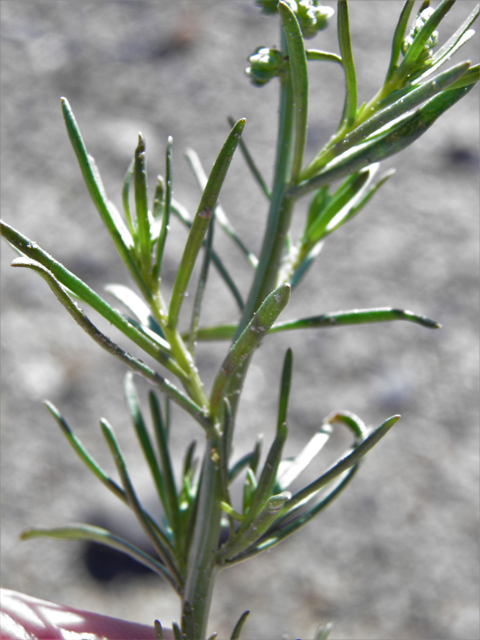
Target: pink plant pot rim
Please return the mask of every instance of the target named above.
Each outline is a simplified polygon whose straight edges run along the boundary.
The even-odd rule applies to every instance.
[[[70,607],[34,597],[8,589],[1,588],[0,593],[0,640],[155,640],[155,631],[152,627]],[[170,629],[164,629],[165,640],[173,640],[173,635]]]

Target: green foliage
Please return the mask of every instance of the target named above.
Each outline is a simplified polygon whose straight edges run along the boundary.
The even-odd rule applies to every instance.
[[[431,77],[472,35],[471,25],[478,16],[478,6],[444,45],[436,51],[438,27],[455,0],[443,0],[436,9],[424,5],[408,30],[414,0],[406,0],[393,37],[392,52],[385,82],[369,102],[359,107],[347,0],[339,0],[337,9],[339,54],[306,48],[304,42],[326,26],[333,12],[315,0],[257,0],[264,14],[280,14],[281,48],[259,47],[250,57],[247,72],[254,85],[261,86],[277,76],[280,84],[280,112],[274,180],[269,188],[241,138],[246,120],[230,121],[231,129],[208,177],[194,151],[187,156],[203,192],[193,217],[172,196],[172,138],[166,144],[165,177],[157,180],[150,210],[145,141],[141,134],[125,177],[121,196],[124,218],[107,196],[94,160],[89,154],[68,101],[62,97],[61,104],[68,134],[90,195],[138,291],[112,283],[105,290],[126,308],[124,315],[33,242],[2,221],[1,234],[21,255],[13,264],[39,274],[78,325],[133,372],[144,376],[163,394],[161,401],[153,391],[149,394],[149,424],[141,407],[132,372],[126,375],[125,392],[128,413],[165,516],[159,523],[142,507],[133,486],[119,442],[112,427],[102,418],[101,429],[121,481],[118,485],[88,453],[54,405],[46,405],[78,457],[105,487],[132,510],[161,560],[155,559],[112,533],[86,524],[53,529],[29,529],[22,538],[43,537],[97,541],[125,552],[166,578],[182,599],[181,626],[173,624],[175,638],[205,640],[215,575],[222,569],[256,555],[287,538],[327,507],[351,481],[364,457],[400,418],[393,415],[376,429],[367,429],[359,418],[346,412],[330,415],[298,455],[284,459],[283,452],[288,433],[288,406],[293,370],[293,354],[287,350],[281,378],[276,431],[262,466],[260,438],[247,455],[234,463],[231,459],[231,446],[242,385],[255,351],[272,332],[400,320],[438,329],[438,323],[411,311],[389,308],[343,311],[278,322],[290,299],[291,291],[304,277],[326,238],[358,214],[394,171],[388,171],[375,180],[379,162],[409,146],[445,112],[470,91],[479,78],[479,68],[465,61]],[[238,145],[255,179],[268,200],[269,212],[262,250],[257,259],[241,239],[217,200]],[[333,62],[343,66],[346,95],[338,129],[308,164],[304,160],[308,120],[308,63]],[[174,402],[197,422],[206,438],[205,453],[197,455],[195,441],[186,445],[182,475],[177,483],[169,446],[169,401]],[[217,269],[240,310],[236,325],[205,327],[200,324],[204,291],[212,265]],[[213,230],[216,221],[245,254],[253,273],[252,285],[245,303],[230,272],[215,252]],[[288,490],[318,455],[339,423],[353,433],[352,447],[316,479],[294,493]],[[177,216],[189,229],[169,301],[164,300],[162,273],[171,215]],[[231,340],[209,394],[197,368],[194,346],[197,340]],[[106,337],[89,319],[79,304],[90,306],[156,362],[162,374]],[[178,330],[185,294],[195,268],[201,262],[200,275],[188,332]],[[305,222],[297,242],[288,241],[296,201],[307,195],[311,197]],[[245,472],[241,513],[231,504],[230,487]],[[238,639],[249,612],[243,614],[232,632],[232,640]],[[326,640],[331,624],[319,629],[316,638]],[[164,637],[160,623],[155,623],[157,638]],[[130,187],[133,180],[134,211],[130,204]],[[220,546],[220,530],[228,532]],[[176,385],[163,375],[176,377]]]

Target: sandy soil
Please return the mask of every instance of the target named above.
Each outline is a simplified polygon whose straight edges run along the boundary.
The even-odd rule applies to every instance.
[[[349,409],[374,426],[398,411],[404,418],[369,457],[349,491],[302,532],[270,553],[222,574],[216,591],[211,626],[224,639],[243,610],[253,610],[244,639],[311,637],[320,621],[334,620],[333,640],[473,640],[479,637],[478,584],[478,89],[443,117],[416,145],[385,165],[398,170],[365,211],[331,238],[285,314],[285,319],[343,309],[391,305],[427,314],[444,325],[440,332],[405,323],[275,335],[259,352],[246,386],[236,445],[238,456],[252,446],[259,431],[270,441],[274,427],[279,368],[287,345],[295,350],[289,453],[297,451],[331,410]],[[58,97],[68,97],[91,153],[95,156],[110,197],[120,206],[120,188],[140,129],[146,137],[151,186],[163,170],[166,138],[174,136],[174,196],[193,211],[199,194],[182,153],[193,146],[208,169],[228,132],[227,115],[247,118],[245,138],[267,179],[271,178],[277,107],[277,85],[254,89],[243,74],[247,56],[258,46],[278,43],[277,20],[261,17],[251,1],[154,2],[2,1],[2,216],[98,290],[110,282],[129,282],[88,197],[63,126]],[[92,580],[84,566],[81,545],[44,540],[21,543],[17,535],[29,525],[59,525],[92,517],[93,511],[117,514],[112,500],[78,462],[40,402],[48,396],[104,466],[114,472],[97,424],[103,415],[116,427],[138,485],[146,485],[144,466],[124,411],[121,387],[125,370],[90,343],[58,305],[44,283],[31,273],[7,268],[14,254],[2,245],[2,585],[75,606],[146,623],[158,617],[166,624],[179,617],[176,597],[154,577],[120,577],[105,586]],[[386,71],[391,37],[402,2],[356,0],[351,3],[351,21],[361,101],[373,95]],[[221,200],[247,245],[259,250],[267,205],[239,155],[234,160]],[[335,127],[343,97],[341,69],[321,63],[312,66],[308,155],[313,156]],[[234,321],[237,309],[219,280],[213,277],[202,322]],[[219,229],[215,242],[245,294],[252,275],[247,264]],[[170,288],[186,233],[173,223],[168,249],[164,287]],[[178,455],[199,430],[176,411],[172,439]],[[199,349],[199,366],[209,384],[227,345]],[[449,15],[440,37],[446,40],[476,4],[462,0]],[[314,47],[337,51],[334,25],[311,43]],[[463,56],[478,58],[478,36]]]

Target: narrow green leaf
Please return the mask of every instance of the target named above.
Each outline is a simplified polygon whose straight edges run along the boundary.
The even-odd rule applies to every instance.
[[[149,402],[151,414],[157,440],[163,475],[166,497],[166,510],[174,536],[177,550],[180,548],[180,543],[182,536],[180,521],[180,511],[179,507],[178,496],[170,453],[166,436],[166,431],[162,417],[159,402],[154,392],[149,391]]]
[[[235,626],[231,636],[230,640],[239,640],[243,627],[250,613],[250,611],[246,610],[241,616]]]
[[[97,329],[65,292],[61,285],[55,280],[47,270],[29,263],[21,265],[35,268],[45,278],[57,297],[76,321],[88,334],[98,344],[110,354],[115,356],[134,371],[142,375],[161,389],[164,393],[178,404],[209,432],[214,427],[204,410],[183,394],[171,383],[154,371],[143,362],[122,349]],[[21,263],[16,263],[19,267]]]
[[[89,193],[104,223],[112,238],[116,248],[133,278],[146,298],[151,294],[129,250],[133,248],[133,239],[120,217],[112,202],[108,200],[93,158],[88,154],[79,129],[69,104],[65,98],[61,98],[62,109],[69,137],[76,156]]]
[[[199,328],[197,332],[197,341],[215,341],[232,340],[236,331],[237,325],[221,325],[214,327],[207,327]],[[186,333],[181,335],[184,340],[189,340],[189,333]]]
[[[185,636],[182,633],[180,628],[176,622],[172,622],[172,628],[174,635],[174,639],[177,640],[185,640]]]
[[[272,333],[291,330],[310,328],[330,327],[346,325],[363,324],[382,322],[389,322],[399,320],[412,322],[428,328],[436,329],[441,328],[440,324],[430,319],[425,316],[416,314],[410,311],[386,307],[384,308],[379,308],[343,311],[315,316],[298,320],[275,324],[270,331]]]
[[[292,291],[296,288],[311,266],[323,247],[324,242],[321,241],[314,245],[299,265],[295,270],[289,281],[292,287]]]
[[[234,420],[230,404],[227,398],[224,398],[224,418],[222,428],[222,436],[221,441],[222,449],[220,459],[220,464],[222,479],[222,484],[225,491],[225,498],[227,498],[227,502],[229,502],[228,485],[229,487],[229,476],[228,467],[231,453],[234,425]]]
[[[338,0],[337,6],[338,28],[338,34],[339,44],[343,67],[345,72],[346,86],[346,97],[340,127],[344,125],[350,126],[354,123],[357,112],[357,87],[355,66],[351,46],[351,38],[350,34],[348,6],[347,0]]]
[[[288,4],[280,1],[278,6],[286,38],[289,61],[289,66],[293,90],[293,104],[295,124],[295,132],[292,165],[292,181],[296,181],[297,177],[300,173],[302,166],[307,134],[308,106],[308,73],[304,42],[300,26],[294,12]]]
[[[330,634],[333,627],[333,622],[329,622],[324,625],[321,626],[317,631],[314,640],[328,640]]]
[[[341,57],[334,53],[326,52],[321,50],[307,49],[306,54],[307,61],[323,61],[334,62],[339,64],[343,66],[343,62]]]
[[[163,565],[134,545],[119,536],[99,527],[85,524],[76,524],[69,526],[49,529],[41,528],[30,528],[24,531],[20,536],[22,540],[27,540],[40,537],[45,537],[64,540],[88,540],[102,544],[128,555],[147,567],[169,582],[173,587],[177,593],[181,594],[181,583],[177,581]]]
[[[125,394],[127,406],[138,439],[149,468],[159,497],[167,515],[169,515],[169,506],[166,494],[164,480],[155,454],[152,445],[140,408],[137,392],[133,380],[133,373],[127,373],[125,380]]]
[[[165,351],[170,352],[170,345],[166,340],[163,332],[155,317],[152,314],[149,308],[141,298],[133,290],[126,286],[118,284],[108,284],[103,288],[124,305],[136,318],[142,327],[156,334],[155,340],[161,345]]]
[[[390,418],[366,437],[360,444],[345,454],[321,476],[317,480],[313,482],[293,496],[282,516],[284,516],[296,509],[312,497],[321,489],[345,471],[361,460],[386,434],[401,417],[397,415]]]
[[[297,456],[285,459],[280,462],[277,473],[276,483],[273,492],[278,493],[288,488],[311,463],[327,443],[333,431],[332,426],[323,424],[321,427]]]
[[[432,57],[432,66],[420,77],[422,79],[431,74],[448,59],[475,34],[475,31],[470,28],[480,14],[480,5],[477,5],[459,28],[451,37]]]
[[[468,87],[477,83],[480,79],[480,64],[476,64],[469,69],[461,78],[447,87],[447,91],[460,89],[464,87]]]
[[[359,198],[340,219],[333,219],[327,228],[327,232],[331,233],[350,220],[365,206],[386,181],[392,177],[395,173],[395,169],[391,169],[383,174],[377,182],[369,187],[365,191],[361,193]]]
[[[204,256],[201,268],[194,301],[192,313],[188,343],[188,348],[193,357],[194,355],[200,315],[203,299],[205,289],[208,276],[211,257],[214,231],[215,217],[214,217],[209,226],[207,233],[207,240],[205,246]]]
[[[249,151],[243,138],[241,138],[239,144],[241,150],[243,154],[249,168],[261,189],[268,199],[270,199],[271,195],[270,191],[266,184]],[[229,116],[228,121],[231,127],[233,127],[235,123],[235,120]]]
[[[164,544],[162,539],[158,534],[158,527],[152,526],[151,521],[145,516],[145,512],[138,499],[129,475],[124,457],[114,432],[110,424],[104,418],[100,421],[102,433],[108,445],[121,480],[122,485],[127,497],[129,505],[135,515],[137,520],[150,541],[161,557],[163,554]],[[181,583],[181,578],[176,566],[169,566],[170,571],[174,571],[175,578]]]
[[[61,415],[56,407],[51,402],[45,402],[45,405],[55,420],[76,454],[92,473],[118,498],[125,504],[129,506],[128,498],[124,490],[115,482],[105,472],[91,456],[80,441],[72,431],[65,420]],[[161,552],[158,553],[167,567],[174,567],[173,550],[169,540],[147,511],[143,511],[144,516],[155,530],[163,545]]]
[[[430,99],[414,113],[404,118],[385,132],[375,136],[358,145],[356,149],[340,156],[312,179],[303,181],[289,190],[291,197],[297,198],[324,185],[340,179],[360,169],[398,153],[413,143],[430,128],[437,119],[470,91],[474,85],[470,85],[467,87],[443,92]]]
[[[372,179],[378,168],[378,163],[347,178],[331,198],[323,211],[321,211],[315,220],[305,231],[301,242],[310,249],[326,235],[330,231],[329,227],[336,218],[338,214],[354,204],[366,187]]]
[[[415,86],[404,95],[378,112],[358,127],[346,135],[344,139],[336,145],[335,149],[342,153],[351,148],[356,144],[363,142],[377,131],[409,112],[434,96],[439,94],[464,75],[469,70],[470,62],[462,62],[448,70],[441,73],[431,80],[419,86]]]
[[[350,429],[355,437],[355,444],[359,444],[369,436],[369,432],[362,420],[352,412],[345,411],[343,412],[332,412],[324,421],[325,425],[338,423],[343,425]]]
[[[53,282],[52,278],[63,286],[69,289],[84,302],[88,304],[129,338],[158,361],[168,367],[173,367],[178,370],[178,366],[155,344],[131,324],[117,311],[106,302],[86,284],[53,258],[36,244],[5,223],[0,221],[1,235],[22,253],[44,267],[43,271],[28,261],[16,260],[11,266],[35,268],[42,277],[47,278],[50,272],[50,279],[46,281],[51,286]]]
[[[153,202],[152,213],[155,221],[162,219],[165,205],[165,183],[163,177],[158,174],[155,190]]]
[[[273,523],[273,527],[259,541],[232,560],[231,564],[243,561],[271,548],[287,537],[291,535],[317,515],[336,499],[353,478],[359,468],[359,462],[342,475],[339,482],[324,495],[322,499],[306,512],[296,516],[294,519],[280,519]]]
[[[277,518],[286,502],[291,499],[291,493],[286,491],[275,496],[271,496],[264,505],[248,528],[241,533],[236,533],[238,534],[218,551],[218,561],[222,563],[232,559],[258,540],[264,534]]]
[[[52,274],[48,269],[34,262],[24,258],[16,258],[12,264],[13,267],[28,268],[39,274],[46,282],[59,301],[81,328],[101,346],[112,354],[122,359],[118,346],[108,339],[104,340],[103,334],[95,327],[72,298],[68,294],[63,286]],[[119,314],[112,309],[115,320],[115,325],[119,328],[138,345],[142,347],[146,352],[155,357],[158,362],[180,377],[185,377],[183,372],[162,348],[151,340],[129,323]]]
[[[192,477],[192,471],[195,465],[195,454],[197,442],[195,439],[190,444],[186,452],[184,460],[183,471],[183,477]]]
[[[174,284],[168,314],[168,325],[172,330],[177,327],[179,313],[188,283],[190,279],[196,260],[218,199],[219,193],[228,170],[229,166],[245,124],[245,119],[238,121],[230,133],[215,162],[202,195],[198,209],[193,221]]]
[[[170,216],[172,209],[172,150],[173,140],[171,136],[169,136],[167,141],[166,156],[166,173],[165,196],[163,207],[163,213],[161,223],[161,227],[157,244],[156,260],[153,270],[153,277],[156,282],[160,279],[164,252],[169,226]]]
[[[217,204],[214,210],[215,217],[220,225],[245,255],[252,266],[256,268],[258,263],[258,259],[246,246],[238,235],[234,227],[226,215],[220,204]],[[207,176],[204,170],[198,155],[194,150],[188,149],[186,153],[186,157],[190,165],[200,187],[203,191],[207,183]],[[240,138],[239,144],[242,145],[242,139]],[[232,121],[232,128],[236,123]]]
[[[395,121],[403,117],[411,116],[410,112],[427,100],[442,92],[446,88],[464,75],[470,67],[470,62],[463,62],[440,74],[431,80],[419,86],[414,86],[407,91],[395,92],[389,96],[389,100],[387,104],[371,117],[346,135],[331,150],[331,154],[338,154],[337,158],[348,151],[356,145],[365,143],[369,137],[374,135],[390,124],[394,125]],[[324,161],[319,159],[319,162],[313,161],[305,170],[302,175],[302,179],[314,176],[322,167],[320,163]]]
[[[165,636],[164,635],[162,626],[159,620],[156,619],[154,622],[154,626],[156,638],[156,640],[165,640]]]
[[[219,257],[213,249],[212,252],[212,260],[222,278],[231,292],[240,310],[243,311],[244,303],[241,295],[233,280]],[[184,208],[179,203],[173,202],[172,207],[172,212],[180,219],[183,224],[189,228],[191,228],[192,223]]]
[[[406,0],[401,12],[395,31],[392,46],[392,52],[390,62],[385,81],[385,84],[392,79],[398,67],[398,63],[402,49],[403,42],[404,42],[410,16],[416,0]]]
[[[124,491],[101,467],[87,451],[79,439],[75,435],[56,407],[47,400],[44,404],[57,423],[68,442],[76,454],[85,465],[95,476],[105,486],[118,498],[127,504],[127,498]]]
[[[150,224],[148,212],[148,194],[146,164],[145,145],[145,141],[141,133],[139,133],[137,147],[135,151],[134,177],[136,216],[139,246],[137,247],[138,257],[145,273],[149,271],[151,264],[151,241]]]
[[[211,395],[211,416],[215,415],[222,397],[230,380],[240,365],[244,362],[266,334],[287,304],[290,297],[291,286],[287,283],[282,285],[269,294],[242,333],[232,346],[222,365],[213,385]]]
[[[442,0],[428,19],[418,32],[413,42],[407,51],[401,64],[395,74],[395,82],[399,84],[404,83],[415,64],[419,56],[423,51],[426,43],[436,28],[444,17],[453,6],[456,0]]]
[[[131,180],[134,171],[135,161],[135,157],[131,162],[128,168],[124,179],[122,191],[122,200],[126,219],[128,228],[133,239],[134,245],[137,237],[135,226],[131,214],[129,200],[129,192]]]
[[[245,518],[237,534],[242,535],[257,518],[261,510],[272,495],[276,480],[278,468],[280,463],[283,449],[288,433],[287,425],[284,423],[279,427],[275,438],[270,448],[256,489],[249,507],[248,513],[244,514]]]
[[[229,483],[232,483],[235,478],[240,474],[243,469],[250,465],[254,453],[250,452],[239,459],[233,466],[229,471],[229,475],[228,477]]]
[[[281,426],[287,423],[287,415],[289,398],[291,386],[293,359],[292,349],[288,349],[285,356],[282,373],[280,392],[278,413],[277,426],[277,433]]]

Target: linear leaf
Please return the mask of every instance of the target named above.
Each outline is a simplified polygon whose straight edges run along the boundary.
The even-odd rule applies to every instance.
[[[401,320],[416,323],[428,328],[437,329],[441,327],[441,325],[425,316],[417,314],[407,310],[386,307],[382,308],[363,309],[347,311],[342,311],[291,321],[276,324],[270,329],[270,333],[292,330],[310,328],[332,327],[346,325],[363,324]]]
[[[400,84],[405,81],[415,64],[419,56],[422,52],[428,40],[436,28],[444,17],[453,6],[457,0],[443,0],[441,2],[419,30],[414,40],[408,49],[401,64],[395,74],[395,81]]]
[[[480,5],[477,5],[468,17],[455,33],[451,37],[432,57],[432,66],[420,77],[423,79],[432,73],[448,59],[475,34],[474,30],[470,28],[480,14]]]
[[[168,326],[173,329],[177,326],[179,314],[187,286],[191,276],[198,253],[203,243],[204,237],[213,214],[223,182],[226,176],[229,166],[245,124],[245,119],[238,121],[231,131],[215,162],[202,195],[198,209],[192,224],[175,280],[171,297],[168,315]]]
[[[93,158],[88,154],[79,129],[72,111],[68,102],[65,98],[61,98],[62,109],[69,137],[76,156],[89,193],[104,223],[112,238],[116,248],[136,283],[147,299],[149,295],[148,288],[129,250],[133,247],[133,239],[113,204],[108,200],[96,166]]]
[[[291,198],[297,198],[324,185],[340,179],[362,168],[391,156],[403,150],[414,142],[429,129],[438,118],[471,90],[474,85],[440,93],[429,100],[413,114],[408,115],[392,126],[385,132],[368,139],[363,144],[359,144],[357,148],[338,157],[316,176],[293,187],[289,191]]]
[[[392,46],[392,52],[389,67],[387,73],[385,82],[388,82],[394,75],[398,67],[398,62],[401,52],[411,12],[415,3],[415,0],[406,0],[401,12],[395,31]]]
[[[271,196],[270,191],[266,184],[249,151],[243,138],[241,138],[239,144],[241,150],[243,154],[248,166],[259,185],[261,189],[269,200]],[[228,121],[231,127],[235,124],[235,120],[229,116]]]
[[[232,559],[258,540],[268,529],[274,523],[286,502],[291,499],[291,492],[285,491],[268,499],[262,509],[257,513],[255,518],[245,530],[242,530],[243,524],[236,536],[228,542],[218,551],[218,559],[221,563]]]
[[[139,246],[136,248],[138,252],[138,257],[145,273],[149,271],[151,263],[151,241],[150,224],[148,212],[148,195],[145,148],[145,141],[141,133],[139,133],[138,144],[135,153],[134,176],[134,186],[138,240]]]
[[[280,519],[274,523],[272,528],[256,543],[227,563],[233,564],[255,556],[262,552],[271,548],[296,531],[319,513],[335,500],[353,478],[358,469],[359,464],[357,463],[341,476],[339,481],[331,488],[315,506],[311,508],[308,512],[304,513],[280,527],[282,520]]]
[[[180,406],[208,431],[212,429],[212,424],[205,411],[177,389],[174,385],[154,371],[143,362],[122,349],[97,329],[65,292],[59,284],[45,268],[35,266],[39,270],[59,299],[61,298],[66,309],[79,325],[104,349],[119,359],[133,370],[142,375],[158,387],[169,397]],[[34,269],[33,265],[25,264],[23,265]]]
[[[63,286],[70,290],[84,302],[94,309],[146,352],[163,364],[167,362],[167,354],[132,325],[117,310],[112,307],[86,284],[53,258],[36,244],[5,223],[0,221],[1,234],[24,255],[46,268],[41,273],[38,267],[37,271],[43,277],[45,273],[51,273],[51,276]],[[27,261],[17,260],[12,263],[12,266],[34,268],[35,265]],[[168,367],[178,368],[172,360],[168,358]]]
[[[321,489],[345,471],[361,460],[393,426],[401,417],[397,415],[390,418],[366,437],[360,444],[345,454],[315,481],[294,495],[290,501],[286,510],[281,514],[284,516],[296,509],[307,501]]]
[[[127,373],[125,380],[125,394],[127,406],[138,439],[152,476],[160,500],[167,514],[169,513],[164,480],[155,454],[152,445],[143,417],[140,407],[137,392],[133,380],[133,373]]]
[[[230,290],[240,310],[243,311],[244,303],[241,295],[239,291],[221,260],[214,250],[212,250],[212,260],[216,267],[220,275]],[[192,223],[185,209],[178,202],[172,202],[172,211],[187,228],[191,228]]]
[[[158,527],[154,527],[149,519],[145,517],[145,512],[137,496],[129,475],[124,457],[112,427],[104,418],[100,421],[102,433],[106,441],[111,453],[130,507],[135,514],[136,518],[149,540],[160,555],[162,554],[164,544],[162,539],[158,534]],[[169,566],[170,571],[174,572],[175,577],[181,582],[180,574],[176,566]]]
[[[157,244],[157,250],[155,264],[153,270],[153,278],[157,281],[160,279],[164,252],[169,226],[170,217],[172,208],[172,150],[173,140],[170,135],[167,140],[166,155],[166,170],[165,193],[165,198],[163,208],[163,213],[161,223],[161,227]]]
[[[204,254],[195,296],[192,313],[188,343],[188,348],[193,358],[195,349],[199,321],[205,288],[208,276],[211,259],[215,220],[215,216],[208,228]]]
[[[336,54],[319,50],[312,49],[308,49],[305,51],[306,55],[307,61],[325,61],[334,62],[343,65],[342,58]]]
[[[128,228],[135,244],[136,236],[136,231],[134,223],[131,214],[130,206],[129,201],[129,192],[131,180],[134,171],[135,161],[134,157],[127,170],[124,180],[122,190],[122,200],[126,219]]]
[[[141,298],[131,289],[125,285],[115,284],[104,285],[104,289],[119,301],[136,317],[140,324],[149,329],[157,334],[156,340],[161,344],[166,351],[170,351],[170,345],[165,339],[163,331],[155,318],[151,313],[149,308]]]
[[[238,367],[244,362],[266,334],[287,304],[290,297],[291,286],[287,283],[280,286],[267,296],[245,329],[232,346],[227,356],[222,364],[213,384],[211,395],[211,415],[215,415],[224,392],[228,384]]]
[[[238,621],[235,626],[231,636],[230,640],[239,640],[243,627],[250,613],[248,610],[243,613]]]
[[[169,521],[174,535],[177,551],[180,547],[180,543],[182,536],[180,518],[180,511],[172,464],[168,444],[166,431],[162,417],[159,403],[155,394],[151,390],[149,393],[149,401],[151,414],[154,425],[160,457],[166,496],[166,511],[169,516]]]
[[[331,425],[322,425],[321,427],[297,456],[282,460],[279,464],[274,492],[278,493],[288,488],[309,465],[327,443],[333,431]]]
[[[20,536],[22,540],[27,540],[39,537],[46,537],[65,540],[88,540],[102,544],[122,552],[130,556],[156,573],[161,577],[166,578],[177,592],[181,594],[181,583],[178,582],[163,565],[134,545],[119,536],[99,527],[85,524],[74,524],[70,526],[49,529],[41,528],[30,528],[24,531]]]
[[[301,28],[295,15],[290,6],[283,2],[279,2],[279,11],[285,33],[289,59],[290,72],[293,90],[293,104],[295,124],[295,132],[292,165],[292,179],[294,182],[301,171],[306,141],[308,113],[308,76],[307,61]]]
[[[340,127],[343,125],[351,126],[355,120],[357,112],[357,87],[355,66],[351,46],[351,40],[349,24],[348,4],[346,0],[339,0],[337,5],[338,29],[338,37],[343,67],[345,72],[346,86],[346,94],[344,108]]]
[[[226,215],[220,204],[217,204],[214,211],[215,217],[220,225],[236,244],[245,255],[253,267],[257,267],[258,259],[246,246],[238,235],[234,227]],[[199,185],[202,190],[205,188],[208,179],[197,153],[191,149],[187,149],[186,156]],[[235,122],[232,121],[231,126],[235,126]],[[242,145],[242,139],[240,138],[239,144]]]
[[[95,476],[105,486],[118,498],[125,504],[129,506],[128,498],[125,492],[98,464],[87,451],[81,442],[72,431],[65,420],[61,415],[56,407],[51,402],[45,402],[46,407],[52,415],[74,451],[80,459]],[[170,567],[174,567],[173,550],[170,542],[161,529],[147,511],[143,511],[144,516],[156,531],[159,538],[163,544],[162,550],[159,554],[165,564]]]

